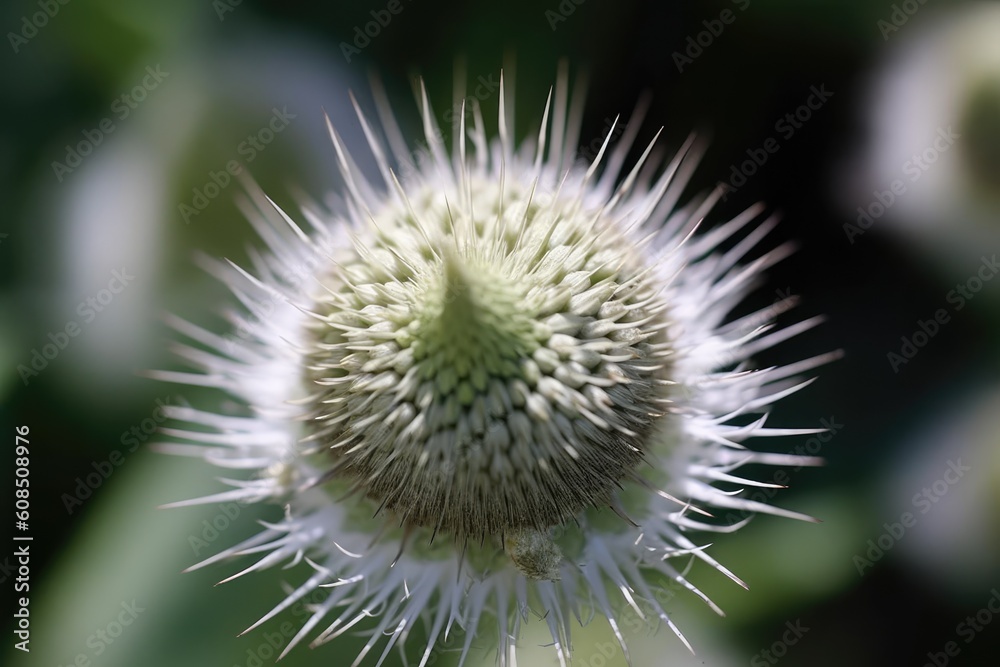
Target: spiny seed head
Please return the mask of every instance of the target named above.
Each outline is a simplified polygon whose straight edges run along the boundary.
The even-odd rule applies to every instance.
[[[310,424],[314,439],[331,447],[335,471],[405,523],[453,534],[460,539],[542,532],[570,520],[588,507],[607,504],[615,490],[644,457],[646,439],[668,395],[669,312],[629,238],[615,220],[569,196],[534,197],[532,191],[494,180],[473,183],[467,193],[427,188],[407,194],[409,201],[372,211],[372,222],[330,265],[313,309],[319,316],[312,328],[309,379],[323,389],[315,394]]]
[[[833,358],[828,354],[785,366],[755,369],[749,356],[813,326],[815,319],[774,330],[773,320],[792,300],[732,320],[730,314],[784,250],[772,250],[747,266],[740,263],[769,230],[768,221],[733,244],[725,243],[763,210],[754,207],[714,231],[694,233],[719,193],[676,207],[695,160],[690,139],[668,165],[651,158],[654,136],[636,166],[620,171],[641,124],[631,121],[613,151],[607,151],[615,126],[590,166],[573,162],[581,110],[562,75],[545,109],[537,142],[512,146],[501,76],[498,141],[489,142],[477,107],[471,129],[461,113],[449,156],[424,94],[425,150],[414,161],[385,102],[380,112],[386,143],[358,106],[358,120],[379,170],[379,182],[369,182],[330,127],[347,194],[328,213],[306,208],[306,231],[251,185],[246,210],[272,252],[253,256],[253,271],[222,263],[211,268],[254,314],[239,345],[184,321],[173,326],[206,350],[182,345],[180,351],[201,373],[160,372],[164,380],[219,388],[248,407],[239,415],[169,407],[170,416],[193,426],[166,432],[181,441],[167,448],[229,468],[255,471],[250,479],[225,479],[231,490],[177,504],[269,501],[284,508],[284,518],[196,567],[227,557],[254,558],[239,574],[305,561],[314,571],[253,627],[298,603],[311,614],[282,655],[315,629],[314,646],[357,631],[370,637],[351,667],[370,657],[380,666],[394,646],[404,652],[412,629],[422,621],[426,636],[418,667],[431,663],[437,643],[464,628],[458,664],[465,664],[487,618],[493,620],[500,667],[517,664],[515,644],[529,609],[547,624],[561,667],[570,663],[572,625],[590,610],[608,619],[625,655],[629,653],[618,622],[621,606],[647,610],[691,648],[663,606],[662,586],[677,584],[722,613],[685,575],[695,558],[742,584],[690,537],[694,531],[732,532],[758,511],[809,520],[716,485],[769,486],[737,475],[743,464],[815,466],[817,458],[752,452],[743,443],[751,438],[811,434],[823,429],[783,429],[765,425],[771,404],[808,384],[796,376]]]

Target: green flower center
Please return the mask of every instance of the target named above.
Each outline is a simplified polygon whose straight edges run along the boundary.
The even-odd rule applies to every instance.
[[[421,379],[433,381],[439,399],[444,400],[453,393],[462,407],[471,405],[475,397],[486,392],[490,378],[507,379],[520,376],[520,363],[538,349],[544,333],[522,309],[523,292],[505,276],[498,276],[480,262],[465,263],[456,250],[445,247],[443,253],[441,277],[429,289],[420,313],[396,339],[403,347],[410,343]]]
[[[404,207],[392,204],[375,213],[374,231],[337,256],[312,309],[323,319],[313,325],[307,379],[314,389],[308,439],[329,448],[330,479],[345,482],[368,499],[378,513],[387,512],[408,528],[447,533],[462,541],[501,540],[522,572],[551,576],[557,551],[548,533],[589,508],[607,505],[642,460],[668,398],[671,350],[666,306],[621,223],[584,209],[576,199],[529,202],[530,190],[506,185],[501,199],[498,185],[476,180],[470,185],[471,206],[451,205],[466,194],[421,190]]]

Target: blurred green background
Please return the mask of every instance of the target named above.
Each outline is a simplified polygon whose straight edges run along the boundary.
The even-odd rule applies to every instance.
[[[760,357],[765,366],[842,348],[846,358],[820,371],[821,381],[778,406],[774,423],[810,427],[833,421],[838,429],[820,449],[829,466],[788,472],[791,483],[773,502],[823,518],[816,526],[761,516],[736,535],[709,536],[713,555],[751,585],[748,593],[704,567],[690,575],[729,615],[720,620],[691,596],[678,596],[668,607],[699,653],[692,657],[665,628],[655,635],[626,620],[634,665],[988,665],[1000,654],[1000,577],[1000,316],[1000,280],[991,281],[991,256],[1000,249],[1000,15],[994,3],[749,0],[701,2],[515,0],[507,3],[400,0],[401,11],[366,41],[358,36],[387,2],[125,2],[121,0],[13,0],[0,9],[7,48],[0,74],[0,189],[6,209],[0,224],[0,397],[4,433],[13,451],[15,425],[29,425],[31,456],[31,654],[16,651],[7,614],[3,665],[128,667],[260,665],[274,662],[267,644],[286,617],[240,639],[235,636],[279,600],[282,583],[300,581],[302,571],[274,571],[214,588],[236,565],[218,565],[184,575],[180,570],[254,532],[256,519],[275,519],[275,508],[157,510],[158,505],[219,490],[206,465],[149,452],[160,403],[219,404],[218,395],[143,379],[144,369],[176,368],[163,315],[172,312],[222,333],[229,296],[196,265],[198,254],[243,260],[257,241],[233,201],[239,188],[223,176],[234,159],[289,209],[301,192],[319,200],[340,186],[321,114],[325,108],[353,145],[360,143],[346,94],[350,88],[371,111],[368,76],[378,72],[410,136],[418,136],[411,82],[423,75],[437,113],[449,109],[457,60],[471,86],[496,79],[503,62],[516,74],[517,135],[534,132],[561,57],[589,79],[580,153],[647,91],[652,99],[639,145],[664,125],[662,147],[671,152],[695,129],[712,140],[689,193],[726,181],[738,187],[708,220],[714,225],[760,199],[783,215],[772,241],[795,240],[800,251],[774,269],[746,307],[763,306],[790,292],[804,301],[785,321],[825,313],[826,324]],[[606,625],[595,621],[576,635],[576,665],[625,665]],[[351,637],[317,649],[297,648],[284,665],[349,665],[360,643]],[[524,665],[555,665],[544,624],[535,620],[522,639]],[[10,541],[0,554],[3,599],[13,601],[16,566]],[[27,372],[36,350],[68,341],[36,374]],[[259,147],[249,140],[277,116],[272,141]],[[756,444],[782,453],[804,441]],[[485,644],[474,660],[493,665],[493,651]],[[483,106],[495,109],[496,91],[483,87]],[[13,480],[13,452],[2,462],[4,479]],[[829,98],[802,111],[816,89]],[[949,126],[957,140],[933,143]],[[60,336],[72,322],[81,328],[71,339]]]

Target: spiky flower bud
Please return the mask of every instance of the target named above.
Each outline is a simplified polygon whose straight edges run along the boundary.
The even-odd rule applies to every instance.
[[[180,407],[172,415],[198,427],[167,433],[209,447],[173,446],[178,452],[203,454],[215,464],[259,472],[223,493],[178,505],[227,499],[270,500],[286,506],[286,519],[212,559],[265,553],[245,572],[308,556],[315,573],[258,624],[324,586],[330,588],[290,647],[328,618],[314,643],[327,642],[363,622],[371,637],[356,665],[386,636],[382,659],[423,618],[429,638],[419,662],[425,665],[440,638],[464,628],[463,663],[484,616],[496,619],[501,665],[512,659],[522,610],[532,606],[547,620],[560,661],[569,660],[570,617],[582,602],[608,618],[624,647],[609,589],[633,606],[640,597],[683,639],[651,589],[672,579],[710,603],[672,564],[674,558],[699,558],[736,579],[684,534],[690,530],[731,531],[755,510],[806,518],[716,489],[713,482],[755,483],[730,474],[743,463],[813,465],[814,459],[749,452],[739,444],[747,438],[815,432],[764,427],[765,418],[744,419],[801,386],[788,378],[827,360],[821,357],[783,368],[750,371],[748,355],[812,325],[808,322],[763,336],[785,303],[728,323],[726,318],[764,267],[784,255],[779,249],[744,267],[737,264],[770,227],[766,223],[724,253],[714,249],[760,213],[756,207],[713,233],[692,234],[718,194],[673,211],[691,169],[690,142],[664,170],[642,170],[653,144],[620,180],[619,169],[638,128],[634,123],[604,164],[610,136],[591,165],[572,163],[578,118],[567,112],[565,78],[560,78],[553,104],[546,105],[537,142],[511,148],[501,83],[499,141],[488,142],[478,110],[468,132],[463,111],[450,158],[423,94],[427,151],[414,165],[390,113],[381,113],[395,162],[409,175],[399,180],[380,138],[359,108],[357,116],[381,172],[381,185],[366,181],[330,127],[348,196],[328,214],[305,210],[309,234],[253,187],[247,213],[272,250],[249,271],[234,266],[217,270],[253,313],[265,302],[275,306],[237,347],[181,320],[176,328],[217,353],[183,349],[204,374],[162,373],[165,379],[219,387],[247,404],[249,416],[217,415]],[[740,510],[738,522],[700,519],[712,506]]]

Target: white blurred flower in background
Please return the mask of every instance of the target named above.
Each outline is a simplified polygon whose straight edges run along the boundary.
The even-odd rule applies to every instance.
[[[855,243],[869,230],[880,233],[892,230],[949,268],[967,272],[969,259],[984,249],[1000,247],[1000,7],[994,3],[980,3],[958,7],[926,8],[892,35],[883,62],[869,83],[869,91],[859,112],[868,118],[868,138],[857,156],[847,164],[842,180],[846,186],[841,197],[854,222],[844,226],[848,237]]]
[[[352,113],[349,104],[317,91],[346,91],[352,81],[330,54],[305,42],[269,39],[266,50],[258,45],[224,43],[212,56],[164,55],[153,68],[165,74],[143,98],[109,102],[108,110],[88,128],[92,141],[82,134],[69,144],[76,153],[81,142],[92,146],[68,172],[59,167],[58,197],[39,205],[54,212],[54,233],[61,239],[57,299],[48,299],[51,321],[60,326],[72,318],[82,330],[44,371],[81,379],[67,384],[92,401],[101,395],[95,388],[113,389],[142,382],[137,372],[156,365],[162,350],[162,300],[157,296],[171,290],[179,300],[196,299],[201,291],[191,286],[204,278],[187,270],[177,277],[164,274],[179,259],[172,256],[174,241],[183,234],[208,235],[236,195],[236,180],[213,199],[207,212],[185,219],[178,207],[191,202],[193,194],[176,188],[179,174],[205,134],[226,136],[216,128],[265,126],[275,106],[297,111],[326,109],[338,121]],[[279,138],[289,151],[302,156],[302,166],[318,170],[331,166],[331,159],[318,148],[325,137],[319,124],[295,122]],[[212,146],[222,157],[199,168],[197,185],[203,190],[212,172],[224,172],[227,160],[238,160],[243,171],[262,168],[246,159],[250,152],[239,152],[242,137]],[[116,269],[134,277],[111,301],[77,307],[103,290]],[[145,78],[149,69],[140,66],[118,86],[128,96]],[[66,166],[65,147],[53,157]],[[100,121],[109,119],[111,131],[101,131]],[[57,182],[51,171],[43,176]],[[179,260],[190,267],[189,256]]]

